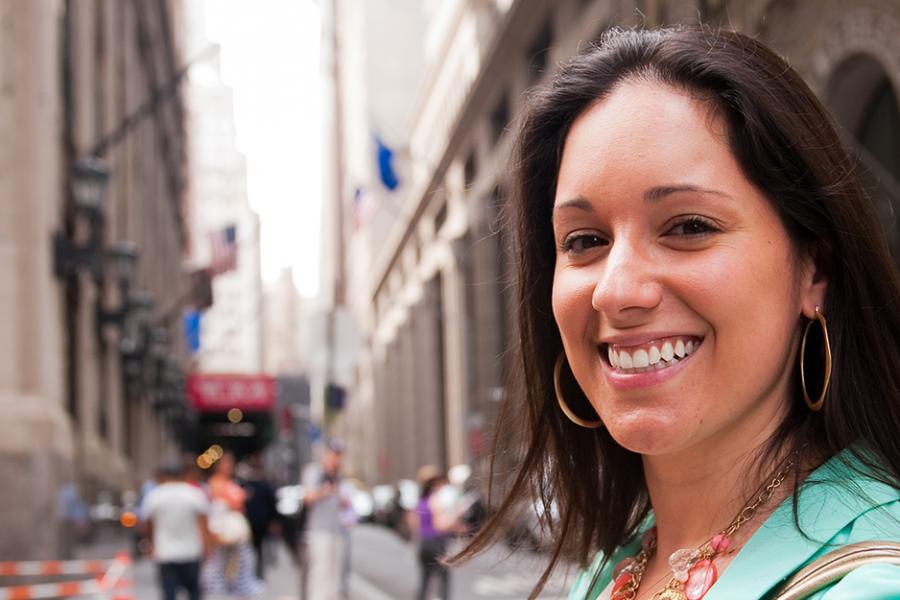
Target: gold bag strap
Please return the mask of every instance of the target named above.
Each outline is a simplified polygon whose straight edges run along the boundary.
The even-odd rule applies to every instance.
[[[850,572],[864,565],[872,563],[882,563],[900,565],[900,543],[885,541],[871,541],[847,545],[824,555],[797,572],[777,588],[770,600],[802,600],[838,581]]]

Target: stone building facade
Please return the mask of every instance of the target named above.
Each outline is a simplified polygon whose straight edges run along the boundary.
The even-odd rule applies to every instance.
[[[0,5],[0,129],[5,133],[0,160],[0,332],[0,404],[5,432],[0,436],[0,531],[0,560],[49,559],[64,556],[73,533],[61,504],[61,490],[75,488],[88,505],[105,491],[113,495],[138,486],[161,461],[178,457],[178,437],[187,418],[181,391],[185,358],[180,330],[181,308],[189,295],[188,284],[179,275],[188,240],[184,217],[185,162],[184,109],[174,82],[183,65],[176,1],[127,3],[98,0],[1,0]],[[108,173],[104,204],[89,210],[75,201],[79,166],[88,157],[101,159]]]
[[[373,483],[412,477],[418,465],[430,462],[445,466],[466,462],[478,467],[486,454],[485,441],[504,391],[514,312],[514,284],[510,279],[510,257],[500,217],[511,144],[508,126],[518,114],[528,89],[552,76],[555,66],[601,35],[608,27],[703,22],[727,26],[759,37],[785,55],[829,107],[858,155],[896,256],[900,257],[900,235],[894,215],[900,207],[900,114],[896,100],[900,84],[900,0],[862,0],[850,3],[833,0],[694,0],[448,0],[430,13],[421,53],[409,58],[410,69],[420,69],[420,57],[425,55],[425,74],[415,93],[417,101],[398,135],[406,181],[370,221],[379,228],[376,243],[354,256],[356,275],[350,275],[351,299],[365,341],[342,425],[362,448],[350,457],[358,472]],[[355,183],[346,175],[338,196],[350,207]],[[345,117],[355,109],[344,108],[343,129],[359,127],[359,122]],[[366,60],[378,61],[378,55],[370,52]],[[407,64],[394,58],[394,69]],[[350,149],[342,157],[345,170]]]

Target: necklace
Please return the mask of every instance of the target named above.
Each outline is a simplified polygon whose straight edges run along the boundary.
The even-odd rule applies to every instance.
[[[759,494],[742,508],[728,526],[695,549],[686,548],[677,550],[669,556],[669,564],[673,575],[668,584],[653,596],[651,600],[700,600],[717,580],[718,575],[714,560],[728,549],[731,537],[746,523],[751,520],[761,506],[768,502],[785,479],[796,461],[796,453],[790,456],[781,468]],[[656,526],[644,533],[641,549],[636,556],[628,558],[619,563],[614,571],[614,583],[610,600],[634,600],[648,563],[656,549]]]

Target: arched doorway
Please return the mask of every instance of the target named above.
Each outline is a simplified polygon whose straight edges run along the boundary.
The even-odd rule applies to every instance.
[[[846,59],[834,72],[829,83],[826,101],[840,124],[853,139],[857,148],[865,184],[875,203],[879,218],[884,225],[896,264],[900,265],[900,227],[897,216],[900,212],[900,107],[893,84],[879,61],[869,54],[857,54]]]

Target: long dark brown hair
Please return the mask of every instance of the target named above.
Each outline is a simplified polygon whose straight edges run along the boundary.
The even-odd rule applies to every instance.
[[[714,108],[727,124],[729,146],[747,178],[771,200],[798,252],[811,252],[829,282],[825,305],[834,359],[832,381],[821,413],[808,410],[795,381],[792,409],[761,454],[769,458],[795,451],[826,459],[849,447],[876,478],[896,487],[900,478],[900,289],[900,283],[871,204],[856,173],[858,165],[843,146],[831,118],[800,76],[779,56],[759,42],[739,33],[694,26],[653,30],[610,30],[597,45],[562,66],[550,85],[533,93],[519,125],[509,210],[514,237],[519,292],[517,379],[496,426],[491,486],[496,485],[494,468],[511,456],[516,469],[503,482],[503,497],[487,524],[453,560],[464,560],[501,538],[523,497],[535,498],[544,505],[544,523],[555,544],[548,566],[531,594],[535,598],[562,557],[586,566],[598,550],[608,556],[633,535],[650,509],[640,456],[619,446],[604,429],[588,430],[571,423],[556,406],[552,376],[554,361],[563,348],[550,306],[555,256],[551,213],[564,141],[574,120],[595,102],[606,97],[623,81],[642,78],[688,91]],[[574,410],[589,419],[595,415],[579,386],[570,384],[564,395]],[[517,449],[500,453],[502,444],[512,439]]]

